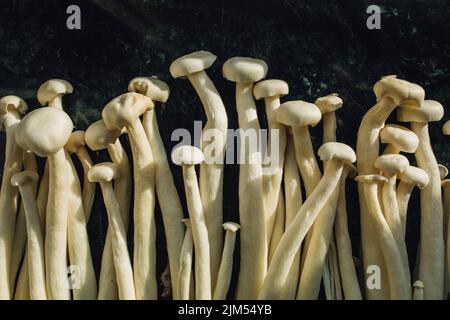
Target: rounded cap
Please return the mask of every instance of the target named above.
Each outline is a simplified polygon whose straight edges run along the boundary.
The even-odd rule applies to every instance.
[[[406,170],[409,165],[409,161],[405,156],[398,154],[389,154],[385,155],[380,155],[375,161],[374,166],[378,169],[386,176],[390,176],[395,175]]]
[[[202,163],[204,160],[204,154],[199,148],[192,146],[186,145],[182,145],[184,146],[180,146],[173,150],[171,157],[172,157],[172,162],[178,165],[183,166],[190,166]]]
[[[256,82],[262,79],[266,76],[268,69],[267,63],[262,60],[252,58],[244,57],[234,57],[227,60],[224,64],[222,69],[223,75],[227,80],[235,82]]]
[[[240,225],[238,223],[232,222],[226,222],[222,224],[225,231],[237,232],[240,228]]]
[[[421,123],[432,122],[441,120],[444,114],[444,109],[442,105],[438,102],[433,100],[425,100],[420,108],[412,107],[397,108],[397,120],[403,122],[417,122]]]
[[[417,150],[419,142],[417,135],[409,129],[403,126],[395,124],[387,124],[380,132],[380,139],[381,143],[390,144],[394,145],[400,151],[409,153],[413,153]]]
[[[319,148],[318,153],[319,156],[322,161],[336,160],[340,160],[345,162],[354,163],[356,160],[356,155],[353,149],[347,145],[342,143],[336,142],[329,142],[324,144]]]
[[[23,171],[13,175],[11,178],[11,184],[16,187],[17,187],[26,183],[31,182],[37,182],[39,178],[39,176],[36,172],[28,171]]]
[[[423,170],[417,167],[413,166],[408,166],[405,171],[402,172],[397,175],[397,178],[401,181],[408,184],[415,185],[420,189],[422,189],[426,187],[427,186],[429,181],[429,177],[427,173]]]
[[[27,114],[18,125],[15,132],[16,141],[20,147],[26,150],[30,150],[39,156],[46,157],[55,153],[59,150],[62,149],[69,139],[73,128],[73,124],[69,116],[63,111],[59,109],[50,107],[36,109]]]
[[[289,86],[285,81],[276,79],[271,79],[265,80],[259,82],[254,85],[253,92],[255,99],[258,100],[269,97],[278,97],[286,95],[289,93]]]
[[[5,96],[0,99],[0,130],[4,130],[4,121],[8,115],[12,113],[25,114],[28,108],[27,104],[24,100],[17,96],[11,95],[7,95],[9,96]]]
[[[420,280],[416,280],[413,285],[414,288],[422,289],[426,288],[425,287],[424,283]]]
[[[90,125],[87,129],[85,133],[85,141],[91,150],[95,151],[105,149],[109,144],[114,144],[119,137],[122,133],[122,131],[118,129],[110,129],[112,130],[107,129],[103,119],[100,119]]]
[[[424,89],[420,86],[402,79],[398,79],[396,75],[388,75],[390,76],[385,76],[374,85],[374,92],[378,103],[382,98],[386,97],[390,97],[398,105],[402,107],[421,107],[425,97]]]
[[[76,153],[80,147],[84,146],[85,144],[85,131],[81,130],[80,130],[73,132],[70,137],[65,146],[65,149],[70,153]]]
[[[442,128],[443,130],[443,134],[446,135],[450,135],[450,120],[446,121]]]
[[[117,167],[118,166],[113,163],[109,162],[105,162],[94,165],[90,168],[88,172],[88,180],[91,182],[110,182],[115,179],[119,176],[119,172]]]
[[[442,165],[443,164],[438,164],[438,167],[440,175],[440,179],[442,180],[446,178],[449,172],[446,166]]]
[[[42,106],[45,106],[51,101],[58,96],[61,96],[73,92],[73,88],[71,84],[65,80],[59,79],[52,79],[43,83],[39,88],[37,94],[37,98],[39,102]]]
[[[148,97],[152,100],[164,103],[168,100],[170,94],[170,90],[168,85],[164,81],[160,80],[155,77],[136,77],[130,81],[128,87],[128,91],[142,94]]]
[[[154,105],[151,99],[141,94],[133,92],[129,92],[121,95],[112,100],[103,108],[102,117],[107,128],[111,130],[116,129],[122,130],[127,124],[132,124],[144,113],[154,107]]]
[[[310,103],[300,100],[295,100],[282,103],[276,112],[276,116],[277,120],[287,126],[297,127],[306,126],[314,126],[318,124],[322,117],[320,110],[315,104]]]
[[[355,177],[355,181],[357,182],[366,183],[383,183],[387,181],[387,178],[379,174],[370,174],[366,175],[359,175]]]
[[[347,173],[347,177],[352,178],[353,178],[357,175],[358,171],[356,167],[351,163],[347,163],[349,162],[345,163],[344,168],[346,169]]]
[[[318,98],[314,103],[320,110],[322,114],[333,112],[341,108],[343,104],[343,100],[339,97],[337,93],[332,93],[328,95],[323,97]]]
[[[188,75],[202,71],[210,67],[216,60],[217,56],[207,51],[198,51],[193,53],[182,56],[173,61],[170,66],[170,71],[171,75],[175,78],[188,76]]]

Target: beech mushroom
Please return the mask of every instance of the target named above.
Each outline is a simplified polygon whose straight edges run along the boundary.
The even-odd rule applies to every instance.
[[[256,299],[267,271],[267,260],[268,248],[265,224],[263,178],[260,148],[252,148],[253,141],[248,141],[248,134],[259,136],[260,132],[260,127],[252,91],[254,83],[265,77],[267,73],[267,64],[261,60],[243,57],[235,57],[227,60],[223,66],[223,76],[227,79],[236,83],[236,104],[240,133],[240,158],[239,185],[239,210],[241,230],[240,235],[240,267],[237,288],[236,299]]]
[[[424,300],[424,289],[425,287],[423,282],[419,280],[418,280],[414,282],[413,287],[413,300]]]
[[[178,285],[177,283],[178,292],[176,295],[177,299],[184,300],[189,300],[191,296],[191,290],[192,286],[191,282],[192,276],[193,245],[193,240],[190,219],[183,219],[186,229],[184,236],[183,244],[181,249],[179,267],[177,278]]]
[[[121,130],[125,127],[132,146],[134,170],[134,253],[133,263],[136,297],[138,300],[145,299],[157,299],[156,266],[156,235],[154,215],[155,200],[154,175],[154,165],[153,154],[150,145],[139,117],[141,115],[149,109],[153,107],[153,103],[150,99],[143,95],[135,93],[126,93],[111,100],[104,108],[102,112],[102,116],[106,126],[109,129]]]
[[[401,152],[413,153],[417,150],[419,143],[418,137],[414,132],[403,126],[395,124],[387,124],[380,132],[380,142],[387,145],[383,153],[386,154],[397,154]]]
[[[336,116],[335,112],[342,107],[343,103],[342,99],[338,95],[337,93],[333,93],[326,96],[318,98],[314,103],[320,110],[322,114],[323,124],[323,143],[332,142],[336,142],[336,131],[337,125]]]
[[[10,279],[11,264],[15,225],[18,206],[19,191],[11,185],[11,177],[22,169],[22,151],[15,141],[15,129],[21,118],[21,114],[25,113],[27,109],[27,105],[24,100],[16,96],[6,96],[0,99],[0,129],[6,132],[6,138],[5,157],[0,196],[0,294],[0,300],[12,299],[12,288],[13,284]]]
[[[62,98],[65,94],[72,93],[73,89],[72,85],[68,82],[64,80],[60,79],[50,79],[42,84],[39,88],[37,94],[37,98],[40,104],[43,106],[55,107],[62,110]]]
[[[45,257],[47,292],[49,299],[66,300],[70,298],[67,282],[67,263],[66,259],[67,247],[67,222],[69,207],[69,188],[67,179],[68,167],[63,147],[70,137],[73,126],[71,119],[66,113],[59,109],[46,107],[37,109],[26,115],[16,129],[16,141],[23,149],[33,151],[36,155],[48,158],[49,170],[49,190],[46,217]]]
[[[86,131],[85,136],[85,140],[90,149],[96,151],[106,149],[113,163],[117,166],[118,174],[114,181],[114,190],[117,201],[119,205],[122,221],[126,231],[128,230],[131,195],[130,191],[131,185],[131,173],[129,160],[125,150],[120,142],[119,137],[122,133],[122,130],[114,129],[108,131],[103,120],[98,120],[90,125]],[[118,292],[117,281],[113,258],[111,231],[108,228],[102,258],[99,281],[98,299],[103,300],[114,300],[118,299]]]
[[[386,120],[395,108],[401,104],[405,104],[420,107],[424,99],[424,90],[418,85],[399,79],[395,75],[385,76],[374,85],[374,91],[377,102],[364,116],[360,124],[357,137],[357,147],[356,151],[358,160],[357,166],[359,175],[373,174],[378,172],[374,167],[374,163],[379,154],[379,137],[380,131],[384,126]],[[368,212],[368,208],[365,202],[364,191],[364,183],[358,183],[358,189],[361,217],[361,239],[364,270],[371,265],[379,265],[381,268],[381,289],[373,290],[366,287],[366,295],[368,299],[383,299],[387,297],[387,278],[383,269],[382,256],[379,245],[376,241],[371,241],[377,236],[371,227],[372,223],[371,219],[372,215]],[[368,274],[364,271],[366,278]]]
[[[30,298],[33,300],[46,300],[47,298],[45,278],[44,255],[44,242],[35,197],[35,185],[39,177],[36,172],[28,171],[22,171],[12,176],[11,180],[11,184],[19,189],[23,205],[25,209],[27,236],[27,260],[23,262],[28,264]]]
[[[177,286],[177,277],[179,266],[179,260],[184,234],[184,228],[182,223],[183,213],[179,196],[173,180],[173,176],[167,158],[167,156],[161,136],[159,132],[155,109],[153,108],[144,113],[143,120],[143,126],[152,150],[155,166],[155,186],[158,199],[162,214],[164,224],[169,262],[169,268],[171,272],[172,291],[176,300]],[[130,81],[128,89],[145,95],[155,102],[165,103],[169,96],[170,90],[166,83],[156,78],[136,78]]]
[[[225,300],[228,292],[231,281],[232,276],[233,262],[233,255],[235,246],[236,234],[240,228],[239,224],[232,222],[227,222],[223,224],[223,227],[226,232],[225,234],[224,249],[222,253],[222,258],[217,280],[217,284],[214,291],[213,298],[215,300]]]
[[[115,164],[106,162],[94,165],[88,172],[87,178],[93,183],[97,182],[100,184],[108,216],[108,220],[111,232],[111,237],[113,254],[113,258],[116,274],[119,296],[120,300],[135,300],[136,296],[134,287],[133,272],[127,246],[127,239],[126,230],[122,220],[120,208],[112,186],[112,181],[118,176],[119,172],[118,168]]]
[[[425,284],[424,293],[424,299],[444,299],[444,271],[445,267],[444,256],[445,252],[443,234],[443,208],[441,194],[441,183],[438,165],[434,155],[429,135],[428,127],[428,123],[442,119],[444,111],[442,105],[436,101],[430,100],[425,100],[421,108],[416,108],[410,107],[400,108],[397,113],[397,120],[404,122],[411,122],[411,128],[419,139],[419,146],[415,154],[418,166],[426,172],[429,177],[429,184],[421,190],[421,226],[420,249],[418,277]]]
[[[257,299],[279,299],[291,266],[304,238],[322,209],[326,204],[338,186],[343,170],[344,163],[352,163],[356,161],[356,157],[354,151],[348,146],[344,144],[335,142],[329,142],[320,147],[318,153],[322,161],[329,161],[323,176],[314,191],[306,200],[290,225],[284,234],[275,252],[262,288]]]
[[[286,143],[286,127],[276,119],[276,112],[280,105],[280,97],[289,94],[289,89],[288,85],[285,81],[276,79],[262,80],[254,85],[253,93],[256,100],[264,99],[266,116],[268,124],[269,134],[267,150],[272,152],[272,143],[276,143],[278,154],[276,155],[270,154],[270,162],[267,167],[263,167],[263,174],[264,208],[266,220],[266,226],[267,242],[271,239],[273,225],[276,218],[275,215],[278,207],[283,171]],[[274,130],[278,133],[278,141],[272,142],[272,134]]]

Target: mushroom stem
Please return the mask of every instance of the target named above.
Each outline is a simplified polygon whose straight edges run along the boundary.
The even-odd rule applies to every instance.
[[[402,234],[404,238],[406,233],[407,212],[409,200],[415,185],[401,181],[400,181],[397,187],[396,193],[398,208],[399,215],[401,222]]]
[[[424,300],[424,284],[422,281],[418,280],[414,282],[413,287],[413,300]]]
[[[270,264],[271,260],[279,242],[282,236],[285,231],[285,204],[284,197],[282,192],[278,192],[278,204],[276,208],[275,216],[275,220],[273,226],[273,231],[271,237],[269,246],[268,259],[268,264]]]
[[[14,293],[14,300],[30,300],[30,290],[28,272],[28,263],[23,263],[18,276],[17,282]],[[25,256],[28,256],[27,251],[27,249],[25,249]]]
[[[177,299],[182,300],[189,300],[191,296],[191,289],[192,271],[193,249],[193,241],[191,225],[189,219],[183,219],[186,226],[186,229],[180,255],[179,268],[177,278],[177,289],[178,287]]]
[[[46,220],[46,212],[49,190],[49,170],[48,159],[45,164],[44,171],[42,175],[41,180],[39,184],[39,189],[37,193],[37,200],[36,198],[38,210],[41,223],[41,227],[44,235],[45,234]]]
[[[86,221],[89,221],[95,195],[95,184],[90,182],[87,178],[88,171],[92,167],[93,163],[91,158],[86,148],[81,146],[77,149],[76,154],[80,161],[83,168],[83,172],[84,176],[82,193],[83,205],[86,217]]]

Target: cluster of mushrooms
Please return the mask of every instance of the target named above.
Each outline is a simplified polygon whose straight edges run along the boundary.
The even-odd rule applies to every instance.
[[[176,147],[168,158],[158,127],[154,104],[166,102],[169,96],[168,84],[154,77],[131,79],[127,92],[111,100],[102,110],[102,119],[91,124],[86,131],[73,131],[73,123],[63,109],[62,97],[74,89],[66,80],[52,79],[40,86],[36,97],[42,106],[28,113],[26,103],[16,95],[0,98],[1,125],[6,134],[6,148],[0,200],[0,299],[158,299],[155,205],[160,205],[166,240],[172,299],[224,299],[228,297],[232,275],[236,236],[240,236],[240,259],[235,299],[317,299],[323,286],[326,299],[445,299],[449,288],[450,246],[449,226],[450,184],[445,178],[448,169],[436,162],[429,136],[428,123],[443,118],[443,106],[436,101],[425,100],[423,87],[392,76],[384,77],[374,85],[376,103],[361,120],[356,150],[336,140],[336,112],[344,103],[336,93],[321,97],[313,103],[298,100],[280,103],[280,97],[288,94],[288,84],[280,79],[263,80],[269,69],[264,61],[236,56],[223,63],[223,76],[236,84],[236,105],[240,130],[260,130],[255,100],[264,100],[268,129],[279,131],[278,141],[269,140],[268,144],[278,143],[278,161],[274,170],[263,170],[267,163],[249,160],[263,158],[260,149],[250,152],[245,139],[241,141],[242,161],[239,166],[239,223],[223,221],[223,163],[206,163],[205,150],[213,143],[219,157],[224,158],[228,123],[225,105],[206,71],[217,58],[211,52],[201,51],[178,58],[169,66],[172,77],[189,79],[203,105],[207,119],[203,132],[213,128],[217,134],[214,140],[202,135],[200,148],[188,145]],[[100,185],[108,217],[108,227],[98,280],[95,275],[86,225],[92,213],[96,182]],[[419,249],[414,274],[410,272],[405,236],[409,197],[416,186],[420,189],[421,220]],[[358,184],[361,224],[361,264],[353,257],[346,210],[346,183],[352,177]],[[188,212],[184,212],[168,161],[181,166]],[[323,143],[317,153],[324,166],[319,166],[308,129],[323,120]],[[112,162],[93,164],[88,148],[93,151],[107,150]],[[128,251],[127,234],[131,213],[134,225],[132,253]],[[394,110],[398,120],[411,126],[384,123]],[[131,153],[120,142],[120,135],[128,135]],[[402,153],[414,153],[417,166],[412,166]],[[39,172],[36,157],[46,157],[45,169]],[[443,128],[444,134],[450,134],[450,125],[448,121]],[[81,165],[83,169],[81,178],[75,167]]]

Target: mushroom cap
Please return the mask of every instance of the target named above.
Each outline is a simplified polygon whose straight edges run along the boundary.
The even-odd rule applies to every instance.
[[[404,156],[399,154],[385,154],[387,155],[382,155],[377,158],[374,163],[375,168],[379,169],[381,172],[387,176],[394,175],[404,171],[409,167],[409,163],[408,159]]]
[[[37,182],[39,178],[39,176],[36,172],[25,170],[26,171],[22,171],[15,174],[11,177],[11,184],[16,187],[24,184],[28,182]]]
[[[233,222],[226,222],[222,224],[225,231],[237,232],[240,228],[240,224]]]
[[[112,130],[107,129],[103,119],[100,119],[90,125],[87,129],[85,133],[85,141],[91,150],[95,151],[105,149],[110,144],[114,144],[119,137],[122,133],[122,131],[118,129],[110,129]]]
[[[376,96],[377,103],[384,97],[389,97],[393,99],[396,104],[402,107],[421,107],[425,97],[424,89],[420,86],[402,79],[398,79],[396,75],[390,75],[382,77],[374,86],[373,89]]]
[[[4,120],[5,120],[7,116],[11,114],[11,112],[15,112],[21,114],[25,114],[28,108],[27,104],[24,100],[17,96],[11,95],[7,95],[9,96],[5,96],[0,99],[0,130],[4,130]]]
[[[136,92],[144,95],[148,97],[152,100],[164,103],[168,100],[170,93],[170,89],[168,85],[164,81],[160,80],[155,77],[137,77],[132,79],[129,83],[128,87],[128,91],[132,92]]]
[[[413,284],[414,289],[415,288],[424,289],[425,287],[424,283],[420,280],[416,280]]]
[[[85,146],[86,143],[85,138],[85,131],[81,130],[80,130],[72,132],[70,137],[65,146],[65,149],[70,153],[76,153],[80,147]]]
[[[130,92],[121,95],[113,99],[103,108],[102,117],[108,130],[117,129],[122,130],[127,125],[131,125],[144,113],[154,107],[154,104],[152,100],[144,95],[134,92]]]
[[[115,179],[119,176],[119,171],[117,165],[111,162],[104,162],[95,165],[90,168],[88,172],[88,180],[91,182],[110,182]]]
[[[369,174],[365,175],[359,175],[355,177],[355,181],[357,182],[366,183],[383,183],[387,181],[387,178],[379,174]]]
[[[172,162],[177,165],[184,166],[190,166],[202,163],[204,160],[204,155],[202,151],[198,148],[194,146],[186,145],[182,145],[184,146],[180,146],[173,150],[171,157],[172,157]]]
[[[287,126],[295,127],[308,126],[314,126],[318,124],[322,117],[320,110],[315,104],[310,103],[300,100],[295,100],[282,103],[276,112],[276,119],[280,122]]]
[[[413,153],[417,150],[419,143],[418,137],[414,132],[407,128],[403,126],[395,124],[387,124],[380,132],[380,140],[382,143],[394,145],[400,151],[409,153]]]
[[[353,149],[347,145],[343,143],[335,142],[329,142],[324,144],[319,148],[318,153],[319,156],[322,161],[327,161],[335,159],[340,160],[345,162],[354,163],[356,160],[356,155]]]
[[[398,174],[397,177],[400,181],[413,185],[416,185],[419,189],[423,189],[424,188],[428,185],[429,181],[429,177],[427,173],[423,170],[417,167],[409,165],[406,169],[406,170]]]
[[[69,139],[73,129],[73,123],[69,116],[63,111],[57,108],[47,107],[39,108],[27,114],[17,126],[15,138],[19,146],[25,150],[30,150],[39,156],[46,157],[55,153],[59,150],[62,149]]]
[[[208,51],[203,51],[203,50],[188,54],[178,58],[172,62],[169,69],[171,74],[173,78],[184,77],[195,73],[200,72],[210,67],[216,60],[217,56]]]
[[[403,122],[415,122],[424,123],[437,121],[441,120],[444,114],[444,109],[442,105],[438,102],[433,100],[425,100],[420,108],[412,107],[405,107],[397,109],[397,120]]]
[[[37,94],[37,98],[39,102],[42,106],[45,106],[56,97],[62,95],[73,92],[73,87],[68,81],[60,79],[50,79],[42,84],[39,88]]]
[[[343,104],[343,100],[339,97],[337,93],[332,93],[328,95],[318,98],[314,103],[320,110],[322,114],[333,112],[341,108]]]
[[[440,179],[442,180],[446,178],[449,172],[446,166],[442,165],[443,164],[438,164],[438,167],[440,175]]]
[[[450,120],[449,120],[447,121],[446,121],[442,128],[444,136],[445,135],[450,135]]]
[[[346,162],[344,166],[348,172],[346,177],[353,178],[357,175],[358,171],[356,166],[351,163]]]
[[[263,98],[272,97],[278,97],[286,95],[289,93],[289,87],[286,81],[276,79],[271,79],[265,80],[259,82],[255,84],[253,90],[253,94],[256,100],[259,100]]]
[[[223,65],[222,71],[225,78],[230,81],[237,82],[256,82],[262,79],[266,76],[268,69],[266,62],[262,60],[246,57],[234,57],[227,60]]]

